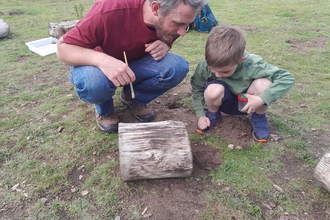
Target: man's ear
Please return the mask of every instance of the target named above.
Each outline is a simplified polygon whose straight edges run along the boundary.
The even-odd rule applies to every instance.
[[[154,15],[157,16],[159,15],[159,10],[160,6],[158,2],[159,1],[153,1],[151,4],[151,9]]]
[[[243,61],[248,57],[244,56],[243,56],[239,63],[245,62]]]

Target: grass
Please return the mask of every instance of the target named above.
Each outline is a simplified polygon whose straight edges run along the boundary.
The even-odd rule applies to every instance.
[[[48,22],[59,22],[65,20],[74,20],[83,16],[95,0],[82,0],[52,1],[48,0],[14,1],[4,0],[0,4],[1,17],[11,26],[11,32],[7,38],[0,39],[0,179],[0,210],[5,209],[15,219],[114,219],[120,206],[120,196],[122,191],[130,193],[132,187],[121,181],[115,170],[119,163],[118,158],[108,155],[116,155],[118,151],[118,134],[105,135],[98,131],[93,120],[84,120],[94,116],[93,106],[79,101],[72,86],[67,83],[68,68],[53,55],[41,57],[28,50],[25,43],[37,39],[48,37]],[[191,134],[190,139],[213,146],[221,151],[222,165],[208,176],[214,185],[222,185],[222,189],[209,189],[205,191],[206,207],[200,214],[200,219],[231,219],[232,215],[239,219],[265,219],[261,202],[266,201],[278,204],[290,214],[309,213],[318,208],[324,212],[322,216],[329,216],[329,195],[323,189],[312,184],[302,175],[313,170],[319,159],[313,150],[316,146],[315,137],[322,139],[324,144],[329,142],[327,127],[330,119],[330,94],[328,90],[329,85],[330,18],[328,0],[254,1],[223,1],[209,0],[210,6],[219,22],[242,26],[247,31],[247,52],[261,55],[268,62],[287,69],[294,74],[297,83],[287,95],[273,104],[269,110],[271,124],[284,139],[280,144],[273,143],[271,148],[260,145],[253,145],[244,150],[229,150],[225,141],[218,137],[208,136],[207,138]],[[190,62],[190,71],[187,78],[191,76],[197,64],[203,57],[207,34],[191,30],[174,44],[172,51],[181,55]],[[291,180],[275,179],[287,170],[284,158],[290,158],[303,164]],[[131,219],[138,219],[143,207],[139,203],[126,209]],[[83,164],[85,170],[81,173],[84,181],[76,182],[72,175]],[[64,197],[63,192],[70,191],[73,186],[79,190],[69,198]],[[280,193],[274,189],[273,184],[280,182],[286,193]],[[138,191],[147,192],[148,183],[141,180]],[[179,104],[185,109],[190,107],[189,99],[182,99]],[[45,206],[39,200],[45,197],[52,201]],[[88,190],[89,194],[83,197],[80,193],[84,190]],[[18,182],[20,191],[11,190]],[[275,210],[275,214],[280,215],[281,211]],[[59,132],[61,126],[65,131]],[[189,177],[185,181],[193,181]]]

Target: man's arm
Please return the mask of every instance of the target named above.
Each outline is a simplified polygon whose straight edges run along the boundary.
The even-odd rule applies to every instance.
[[[95,51],[91,49],[78,46],[76,45],[66,44],[61,37],[57,43],[57,55],[58,59],[71,66],[82,66],[80,65],[94,66],[98,67],[107,77],[111,81],[113,82],[116,87],[121,86],[129,84],[131,82],[135,81],[135,76],[132,70],[122,61],[101,52]]]
[[[79,66],[83,65],[96,66],[102,65],[98,62],[104,59],[108,55],[93,50],[88,48],[84,48],[79,46],[70,44],[66,44],[63,40],[62,36],[57,43],[57,55],[58,59],[71,66]]]

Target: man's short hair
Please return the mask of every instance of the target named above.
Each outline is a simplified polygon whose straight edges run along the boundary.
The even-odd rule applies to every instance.
[[[160,13],[163,15],[167,15],[171,10],[175,8],[181,3],[191,6],[192,8],[196,10],[196,12],[200,10],[201,8],[207,4],[207,0],[157,0],[157,1],[160,5]],[[149,0],[150,5],[151,3],[156,0]]]

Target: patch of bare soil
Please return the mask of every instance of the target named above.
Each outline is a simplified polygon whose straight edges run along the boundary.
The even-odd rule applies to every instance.
[[[328,38],[324,36],[319,36],[315,41],[307,42],[302,41],[295,39],[289,39],[285,42],[292,45],[291,50],[292,52],[297,53],[306,53],[306,51],[311,50],[320,50],[320,51],[324,50],[325,47],[328,41]]]

